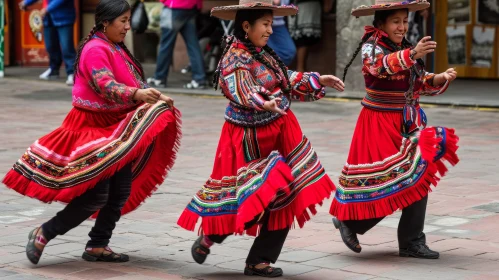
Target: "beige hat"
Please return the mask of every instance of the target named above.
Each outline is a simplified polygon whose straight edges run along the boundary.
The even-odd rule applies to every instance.
[[[403,9],[407,9],[411,12],[422,10],[430,7],[430,3],[426,0],[407,0],[403,1],[397,0],[376,0],[374,5],[367,6],[365,5],[360,6],[352,10],[351,14],[356,17],[367,16],[373,15],[377,11],[384,10]]]
[[[211,16],[219,18],[225,20],[234,20],[238,10],[247,9],[268,9],[273,11],[273,16],[283,16],[294,15],[298,13],[298,8],[293,5],[287,5],[279,6],[273,5],[273,0],[262,0],[258,1],[246,0],[239,0],[239,5],[234,5],[214,7],[211,11]]]

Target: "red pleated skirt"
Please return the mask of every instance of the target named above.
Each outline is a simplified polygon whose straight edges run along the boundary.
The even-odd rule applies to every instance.
[[[122,209],[123,215],[137,208],[162,183],[173,164],[180,144],[181,132],[180,112],[176,109],[172,110],[163,102],[159,102],[154,105],[145,104],[128,112],[96,112],[75,108],[70,111],[60,127],[34,142],[3,179],[4,185],[22,194],[46,202],[58,201],[68,203],[74,198],[82,194],[102,180],[110,177],[128,163],[132,164],[133,179],[130,197]]]
[[[327,175],[309,141],[303,134],[296,118],[292,111],[288,110],[286,115],[264,126],[253,128],[239,126],[226,122],[223,126],[211,176],[190,202],[178,220],[179,225],[188,230],[194,230],[198,219],[203,218],[199,229],[207,235],[246,234],[255,235],[258,229],[258,225],[245,229],[245,224],[251,221],[266,209],[270,211],[268,227],[272,231],[292,226],[296,220],[300,228],[316,211],[316,207],[335,190],[335,186]]]
[[[459,138],[455,135],[453,129],[442,127],[429,127],[410,135],[402,135],[403,116],[401,111],[379,111],[367,108],[362,108],[353,136],[347,161],[340,176],[339,184],[329,212],[341,220],[359,220],[384,217],[399,209],[403,209],[426,196],[431,189],[431,185],[436,186],[440,178],[445,175],[447,169],[444,163],[446,161],[452,165],[457,164],[459,160],[456,153]]]

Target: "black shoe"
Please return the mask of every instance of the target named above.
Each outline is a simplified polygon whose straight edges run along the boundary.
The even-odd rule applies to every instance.
[[[348,248],[354,252],[359,253],[361,252],[362,248],[360,247],[360,243],[357,237],[357,234],[351,231],[344,223],[340,221],[335,217],[333,217],[332,220],[334,225],[336,229],[339,229],[340,233],[341,236],[344,243]]]
[[[199,264],[203,264],[205,261],[207,257],[210,253],[210,249],[205,247],[202,244],[201,246],[201,241],[203,237],[203,235],[201,235],[194,243],[191,249],[191,253],[194,260]]]
[[[282,276],[284,271],[280,268],[276,268],[269,266],[266,267],[261,269],[257,269],[255,266],[251,265],[246,265],[245,269],[244,270],[244,275],[251,276],[256,276],[272,278]]]
[[[404,249],[399,249],[399,256],[404,257],[410,257],[428,259],[438,259],[439,257],[439,253],[430,249],[429,248],[426,244],[419,244],[417,245],[413,245],[408,248]]]
[[[113,262],[117,263],[122,262],[128,262],[129,260],[129,256],[123,253],[119,254],[114,252],[108,247],[106,247],[104,251],[99,255],[94,255],[90,253],[85,250],[82,256],[83,259],[90,262]],[[107,250],[108,254],[103,253]]]

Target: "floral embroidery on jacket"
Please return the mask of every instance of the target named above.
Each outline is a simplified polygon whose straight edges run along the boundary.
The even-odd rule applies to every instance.
[[[91,86],[96,92],[101,94],[108,100],[115,102],[119,104],[126,104],[131,103],[130,96],[134,94],[135,89],[127,86],[123,84],[116,82],[114,75],[109,69],[105,68],[99,69],[92,69],[92,80],[89,82]]]

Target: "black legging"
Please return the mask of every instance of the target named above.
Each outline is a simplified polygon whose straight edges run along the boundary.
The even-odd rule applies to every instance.
[[[132,178],[132,174],[131,165],[129,164],[114,174],[111,178],[101,181],[97,185],[80,196],[73,199],[64,209],[60,211],[50,220],[42,225],[43,234],[48,241],[59,235],[63,235],[72,229],[79,225],[97,211],[100,210],[94,225],[89,234],[90,239],[85,247],[90,248],[102,248],[108,245],[113,231],[121,216],[121,210],[130,195]]]
[[[428,196],[425,196],[424,198],[403,209],[402,212],[398,227],[398,236],[399,248],[405,249],[413,245],[422,244],[426,244],[425,234],[423,233],[426,209]],[[348,228],[354,232],[362,235],[372,228],[384,218],[379,218],[363,220],[347,220],[343,221]]]
[[[267,227],[269,216],[267,211],[261,219],[261,223],[262,223],[259,234],[254,241],[247,258],[246,263],[250,265],[256,265],[262,263],[275,263],[277,260],[280,254],[289,231],[289,227],[281,230],[270,231]],[[208,235],[209,239],[214,242],[220,244],[230,235]],[[258,218],[256,216],[254,220],[246,224],[245,229],[249,228],[257,222]]]

